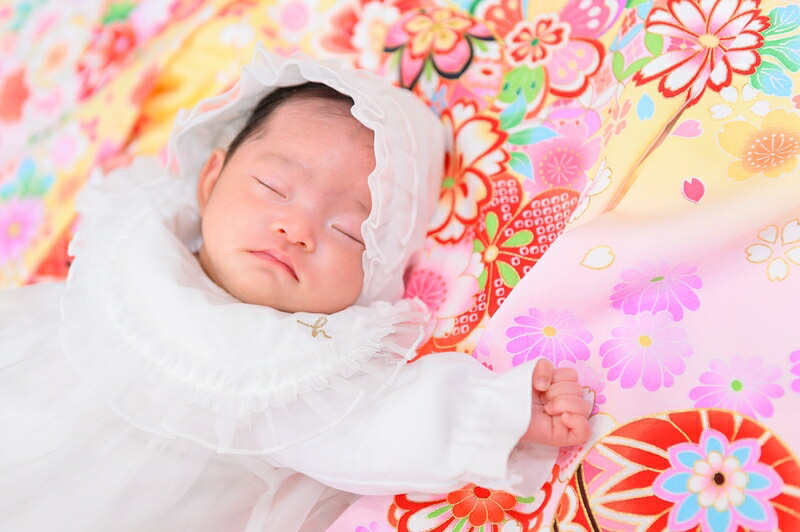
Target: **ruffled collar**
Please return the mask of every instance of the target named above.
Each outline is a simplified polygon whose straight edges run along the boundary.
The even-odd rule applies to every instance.
[[[193,255],[199,244],[199,223],[192,182],[160,177],[165,171],[155,159],[139,158],[131,167],[116,171],[101,184],[88,187],[79,197],[78,208],[83,220],[70,250],[75,257],[62,303],[62,344],[69,360],[118,413],[145,430],[193,439],[222,452],[263,453],[278,450],[326,430],[392,382],[399,367],[412,357],[421,338],[425,314],[416,303],[407,300],[352,307],[332,315],[289,313],[239,302],[207,278]]]

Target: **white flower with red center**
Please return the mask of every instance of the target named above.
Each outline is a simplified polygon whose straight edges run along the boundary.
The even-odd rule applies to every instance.
[[[491,178],[505,171],[510,155],[502,148],[508,136],[501,128],[499,120],[495,116],[479,114],[475,102],[465,103],[461,102],[444,111],[442,118],[448,138],[453,139],[453,145],[445,157],[445,173],[440,192],[439,203],[431,222],[431,232],[440,243],[452,243],[460,241],[465,235],[467,227],[477,223],[481,207],[491,200]]]
[[[671,40],[680,40],[681,46],[668,46],[665,53],[655,58],[639,71],[634,78],[637,86],[660,78],[659,91],[669,98],[687,91],[687,100],[691,105],[697,102],[707,86],[716,92],[731,84],[733,73],[751,75],[761,63],[761,57],[757,50],[763,45],[764,39],[760,32],[768,28],[770,24],[768,17],[762,15],[759,8],[760,0],[667,0],[666,8],[654,7],[646,22],[646,31],[661,35]]]

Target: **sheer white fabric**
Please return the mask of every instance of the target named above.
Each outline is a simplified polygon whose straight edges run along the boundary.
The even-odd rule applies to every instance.
[[[76,256],[66,284],[40,285],[0,293],[0,530],[34,531],[161,530],[322,530],[353,497],[333,488],[368,494],[450,490],[472,481],[496,488],[529,490],[548,476],[557,450],[513,450],[529,421],[531,363],[497,376],[466,355],[436,355],[406,366],[421,338],[425,314],[415,302],[401,300],[403,268],[422,240],[438,187],[443,155],[441,127],[435,117],[408,93],[366,75],[299,58],[283,60],[260,51],[239,85],[223,96],[208,100],[178,119],[171,148],[174,165],[169,175],[155,159],[144,158],[83,191],[77,204],[83,221],[70,249]],[[211,282],[194,259],[200,236],[194,186],[197,170],[213,147],[224,147],[258,98],[276,86],[297,84],[308,80],[324,82],[354,98],[354,115],[375,132],[376,168],[369,179],[374,209],[365,223],[365,285],[357,306],[333,315],[289,314],[241,303]]]
[[[373,400],[394,378],[399,367],[413,355],[422,336],[425,313],[411,300],[351,307],[332,315],[293,314],[239,302],[213,283],[205,274],[191,253],[199,239],[199,223],[191,181],[163,178],[158,160],[143,158],[83,191],[77,203],[85,218],[70,251],[76,256],[62,303],[62,336],[65,353],[80,374],[128,421],[151,432],[192,439],[218,451],[251,454],[268,453],[302,441],[333,426],[361,402]]]

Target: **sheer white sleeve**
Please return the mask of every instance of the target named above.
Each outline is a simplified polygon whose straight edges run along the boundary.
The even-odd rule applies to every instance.
[[[277,464],[297,470],[335,488],[362,494],[390,494],[415,491],[432,492],[452,491],[470,482],[490,488],[522,493],[536,489],[548,479],[557,454],[557,448],[538,446],[518,446],[519,439],[529,426],[532,364],[523,365],[502,374],[493,373],[468,355],[448,353],[427,356],[405,367],[392,390],[376,401],[359,409],[332,429],[309,440],[268,456]]]

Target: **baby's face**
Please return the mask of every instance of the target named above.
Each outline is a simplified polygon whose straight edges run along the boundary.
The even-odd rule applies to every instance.
[[[270,307],[287,312],[333,313],[352,305],[360,295],[363,279],[362,255],[365,250],[360,228],[372,208],[367,178],[375,166],[372,132],[353,118],[345,104],[316,99],[288,101],[278,108],[270,118],[264,132],[242,144],[223,168],[224,152],[217,150],[212,154],[201,172],[198,185],[198,198],[202,220],[203,243],[199,255],[200,264],[213,281],[241,301]]]

